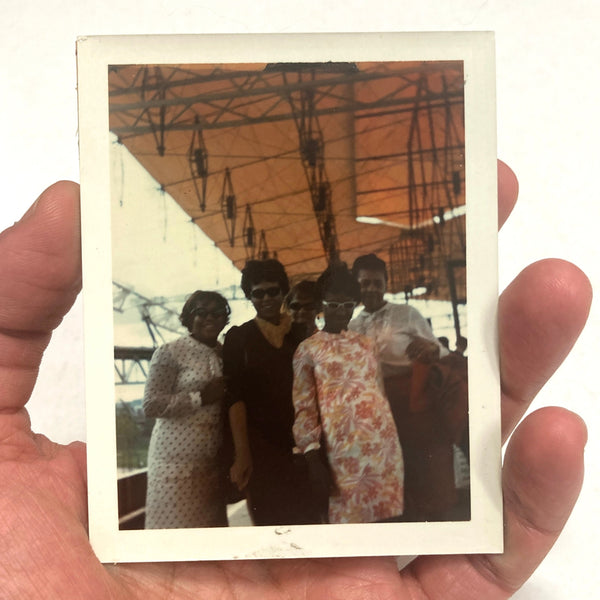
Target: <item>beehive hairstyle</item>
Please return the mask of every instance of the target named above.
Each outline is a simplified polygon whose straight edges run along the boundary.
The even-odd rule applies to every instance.
[[[283,265],[277,259],[269,259],[265,260],[248,260],[242,271],[241,286],[246,298],[250,299],[250,293],[253,286],[265,281],[274,282],[278,283],[284,296],[289,292],[289,281]]]
[[[329,266],[319,277],[317,281],[317,288],[318,298],[322,301],[327,293],[332,294],[344,294],[359,303],[361,296],[361,291],[360,286],[356,279],[345,263],[337,263]]]

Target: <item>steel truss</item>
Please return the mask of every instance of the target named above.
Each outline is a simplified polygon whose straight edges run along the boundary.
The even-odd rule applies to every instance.
[[[149,369],[149,364],[155,349],[156,348],[138,347],[114,347],[114,361],[116,378],[114,382],[118,385],[145,384]]]
[[[171,131],[193,131],[198,129],[197,115],[204,131],[294,119],[296,113],[288,102],[290,94],[312,94],[315,99],[314,117],[350,112],[360,116],[369,116],[370,112],[385,109],[412,109],[421,74],[440,69],[423,63],[417,68],[397,69],[379,73],[350,72],[286,83],[285,72],[267,71],[234,71],[205,76],[182,77],[186,72],[176,67],[163,67],[159,82],[128,85],[110,91],[110,115],[134,118],[134,123],[111,127],[112,131],[121,139],[150,133],[154,135]],[[338,91],[339,86],[388,78],[396,83],[395,88],[367,102],[358,101]],[[444,92],[426,92],[420,100],[443,106],[446,102],[463,103],[463,75],[457,72],[457,82],[452,82]],[[203,82],[210,83],[224,80],[230,84],[224,91],[186,96],[184,92]],[[118,97],[131,94],[140,96],[140,101],[118,104]],[[254,106],[265,103],[263,110],[254,109],[251,115],[244,112],[250,104]],[[164,136],[157,138],[157,150],[164,146]],[[330,100],[333,106],[318,107],[324,100]],[[416,93],[408,97],[401,96],[410,88]],[[159,111],[158,115],[152,116],[151,110]],[[147,98],[152,91],[154,97]],[[162,71],[168,71],[168,77]]]

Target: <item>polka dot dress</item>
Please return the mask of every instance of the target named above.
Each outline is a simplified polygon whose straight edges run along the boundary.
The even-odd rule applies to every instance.
[[[154,353],[144,395],[144,409],[148,417],[157,417],[150,441],[148,460],[148,484],[145,528],[160,529],[227,526],[226,507],[221,490],[218,460],[222,437],[222,407],[220,403],[203,406],[201,391],[208,381],[222,375],[222,361],[213,349],[199,342],[189,335],[161,347]]]

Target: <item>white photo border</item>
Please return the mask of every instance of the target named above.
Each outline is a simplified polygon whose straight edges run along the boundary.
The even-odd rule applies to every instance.
[[[496,320],[497,306],[497,194],[494,35],[489,32],[414,33],[121,36],[82,37],[77,41],[82,218],[83,283],[88,461],[89,533],[94,550],[102,562],[176,561],[197,560],[503,552],[501,472],[500,393]],[[388,61],[461,60],[464,65],[467,220],[467,305],[469,329],[469,400],[471,459],[471,521],[457,522],[403,523],[126,531],[118,528],[116,437],[114,402],[114,377],[109,136],[108,117],[108,65],[124,64],[317,62],[328,61],[359,62]]]

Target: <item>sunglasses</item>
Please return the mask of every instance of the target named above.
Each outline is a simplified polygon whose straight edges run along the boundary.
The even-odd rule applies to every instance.
[[[261,300],[267,295],[272,298],[273,298],[281,294],[281,290],[279,286],[273,286],[268,288],[259,288],[255,289],[250,292],[250,296],[254,299]]]
[[[352,310],[356,307],[357,303],[353,301],[342,302],[328,301],[323,300],[323,305],[327,308],[334,310],[336,310],[342,307],[346,310]]]
[[[201,308],[197,308],[191,312],[192,316],[195,317],[197,316],[202,319],[206,319],[210,316],[216,319],[222,318],[227,316],[227,311],[223,309],[215,310],[206,310]]]
[[[302,309],[309,310],[318,310],[318,308],[317,304],[313,302],[309,302],[303,303],[295,301],[295,302],[290,303],[289,308],[294,311],[298,311]]]

